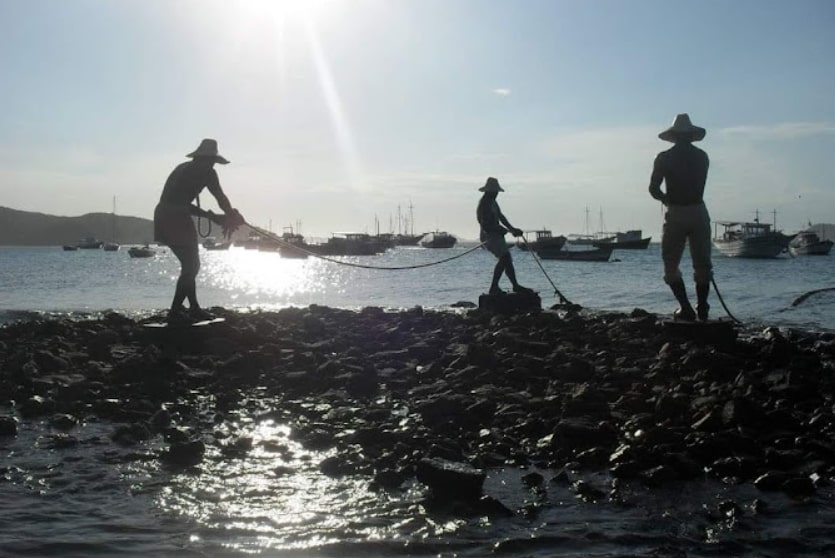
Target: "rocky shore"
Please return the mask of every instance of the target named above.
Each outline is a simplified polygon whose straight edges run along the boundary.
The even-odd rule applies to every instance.
[[[21,421],[46,421],[52,432],[41,446],[53,450],[78,444],[72,430],[82,421],[101,420],[114,424],[110,443],[127,450],[161,442],[150,455],[136,451],[137,458],[158,460],[167,466],[198,468],[210,449],[230,459],[250,453],[254,443],[236,419],[244,414],[256,420],[274,419],[289,423],[294,439],[310,450],[336,449],[317,466],[325,476],[361,475],[378,488],[391,491],[416,478],[440,497],[479,500],[485,468],[513,465],[552,472],[550,478],[536,472],[524,477],[529,489],[547,482],[567,482],[583,498],[617,497],[619,483],[636,482],[654,486],[709,477],[800,497],[809,496],[835,475],[835,335],[770,329],[706,341],[675,334],[656,316],[637,309],[628,315],[546,311],[519,315],[493,314],[474,309],[457,313],[428,312],[419,308],[393,313],[370,307],[358,312],[313,306],[270,313],[243,314],[214,309],[226,322],[198,328],[152,329],[117,313],[88,321],[55,320],[20,322],[0,329],[0,436],[15,436]],[[596,488],[577,480],[576,471],[607,471],[611,485]]]

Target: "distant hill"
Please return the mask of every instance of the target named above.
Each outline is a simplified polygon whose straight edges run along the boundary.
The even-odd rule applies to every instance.
[[[153,241],[153,220],[117,215],[115,219],[115,240],[113,236],[114,224],[113,215],[109,213],[91,213],[76,217],[55,216],[0,207],[0,245],[33,246],[58,246],[66,244],[76,244],[81,238],[94,237],[106,241],[115,241],[121,244],[141,244]]]

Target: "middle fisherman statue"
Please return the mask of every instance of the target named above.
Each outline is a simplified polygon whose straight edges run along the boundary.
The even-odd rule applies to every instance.
[[[522,230],[513,227],[502,213],[496,200],[499,193],[504,191],[495,177],[489,177],[484,186],[479,189],[483,194],[478,204],[477,211],[477,218],[481,228],[480,237],[481,241],[485,243],[485,248],[498,258],[493,273],[489,294],[493,295],[506,294],[499,286],[499,282],[503,273],[508,277],[515,293],[534,293],[531,289],[520,285],[517,280],[514,266],[509,249],[504,237],[507,232],[511,232],[515,237],[523,236]]]

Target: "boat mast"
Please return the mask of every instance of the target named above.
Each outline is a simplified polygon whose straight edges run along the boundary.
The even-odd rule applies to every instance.
[[[112,204],[111,235],[112,242],[116,244],[116,197],[114,194]]]
[[[413,210],[413,206],[411,200],[409,202],[409,224],[411,228],[411,231],[410,233],[413,237],[414,233],[414,227]]]

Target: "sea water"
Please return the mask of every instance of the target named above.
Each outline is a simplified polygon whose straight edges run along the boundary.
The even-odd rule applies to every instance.
[[[488,289],[496,258],[471,243],[462,243],[451,249],[396,248],[377,256],[334,258],[335,262],[318,259],[283,259],[276,253],[234,247],[227,251],[201,251],[202,265],[198,279],[198,294],[202,307],[220,306],[231,309],[273,309],[314,304],[356,309],[371,305],[395,310],[418,306],[439,310],[463,301],[477,303],[479,295]],[[94,313],[109,310],[135,315],[168,308],[179,271],[178,261],[168,249],[160,248],[155,258],[131,258],[124,248],[116,253],[99,250],[62,251],[59,247],[0,247],[0,322],[17,319],[29,312],[56,313]],[[728,258],[714,252],[714,281],[731,315],[755,327],[768,325],[830,331],[835,330],[835,290],[814,295],[796,307],[791,305],[799,296],[813,290],[835,287],[835,256],[781,257],[763,260]],[[609,262],[541,261],[542,269],[532,254],[512,249],[519,282],[540,292],[544,308],[559,302],[555,288],[570,301],[592,311],[630,311],[637,308],[668,316],[677,305],[662,279],[660,247],[654,243],[646,250],[615,250]],[[689,256],[686,252],[681,266],[691,297],[695,301]],[[711,292],[711,317],[728,317],[717,296]],[[502,287],[510,289],[505,278]]]
[[[418,484],[394,494],[369,491],[367,479],[325,477],[316,468],[324,456],[297,446],[284,423],[240,418],[258,448],[261,438],[287,446],[290,462],[256,449],[237,460],[206,458],[200,474],[167,470],[155,460],[127,459],[108,442],[114,426],[103,422],[84,422],[72,433],[80,442],[77,446],[48,450],[50,427],[38,421],[23,421],[17,437],[0,437],[0,556],[366,556],[600,556],[758,556],[762,557],[826,555],[835,548],[835,512],[832,487],[821,487],[811,503],[769,493],[765,512],[746,508],[763,496],[749,484],[735,486],[713,481],[626,492],[626,502],[584,502],[567,486],[549,484],[546,494],[524,490],[521,476],[531,471],[512,467],[489,470],[484,492],[514,510],[526,510],[508,518],[439,516],[425,511]],[[378,256],[340,259],[360,266],[416,268],[385,270],[351,267],[318,259],[284,260],[277,254],[234,248],[225,252],[203,252],[198,291],[203,305],[245,310],[316,304],[348,308],[447,308],[461,301],[475,302],[488,286],[495,259],[487,252],[467,244],[446,250],[399,248]],[[167,250],[150,259],[131,259],[125,251],[115,252],[0,247],[0,311],[5,322],[51,314],[83,316],[111,310],[139,316],[168,307],[178,272],[177,260]],[[833,257],[783,257],[773,260],[742,260],[715,256],[715,280],[731,312],[750,327],[773,326],[835,331],[835,293],[816,294],[795,308],[790,303],[807,291],[833,286]],[[592,311],[630,311],[636,307],[667,315],[676,304],[661,280],[660,250],[655,245],[646,250],[615,252],[607,263],[543,261],[544,273],[531,254],[513,250],[520,282],[541,292],[544,307],[557,302],[551,280],[566,298]],[[726,498],[741,503],[743,514],[717,518],[717,505]],[[713,294],[713,316],[725,315]],[[607,479],[590,477],[587,481],[605,488]],[[160,449],[162,442],[154,439],[147,450]],[[293,474],[275,474],[285,467]],[[690,274],[686,255],[683,272]],[[417,267],[452,258],[438,265]],[[541,471],[547,480],[554,471]]]

